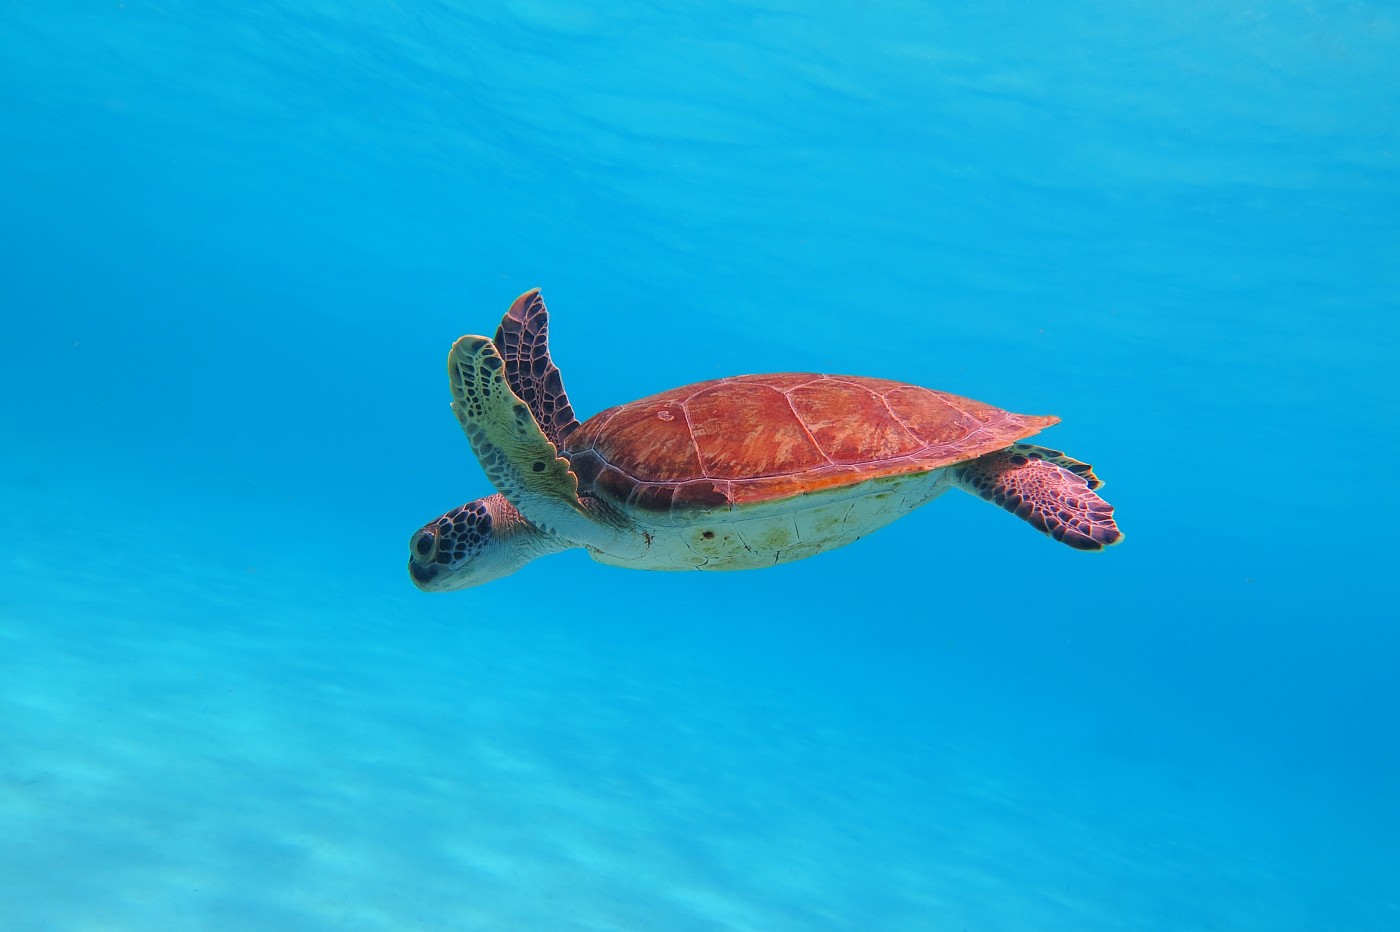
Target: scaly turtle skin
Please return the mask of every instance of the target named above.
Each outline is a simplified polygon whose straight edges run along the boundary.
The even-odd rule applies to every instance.
[[[1100,550],[1122,539],[1092,468],[1059,452],[1020,441],[1059,421],[1057,417],[1014,414],[980,402],[903,383],[866,377],[795,373],[741,376],[689,385],[603,411],[580,425],[548,352],[548,316],[537,289],[516,299],[493,339],[467,335],[454,344],[448,363],[455,412],[496,493],[453,510],[418,530],[410,543],[410,574],[419,588],[436,591],[466,588],[509,574],[538,555],[583,546],[599,562],[651,570],[757,568],[800,559],[853,542],[956,486],[1001,506],[1076,550]]]

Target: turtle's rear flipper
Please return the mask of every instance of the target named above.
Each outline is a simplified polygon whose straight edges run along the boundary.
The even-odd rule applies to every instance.
[[[1031,444],[1017,443],[1012,446],[1010,452],[1055,464],[1085,478],[1091,490],[1096,490],[1102,487],[1103,483],[1095,474],[1091,465],[1074,459],[1059,451]]]
[[[1095,476],[1091,467],[1055,451],[1028,444],[1014,444],[1009,448],[986,455],[951,469],[951,475],[962,488],[1006,509],[1062,543],[1080,550],[1099,550],[1122,541],[1122,535],[1113,518],[1114,509],[1095,492],[1103,483]]]

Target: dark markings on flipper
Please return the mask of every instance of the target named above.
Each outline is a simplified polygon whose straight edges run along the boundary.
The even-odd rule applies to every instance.
[[[569,522],[578,516],[577,478],[535,421],[529,408],[515,396],[505,379],[494,341],[468,334],[454,343],[448,363],[454,410],[488,479],[529,521],[546,530],[554,530],[560,521]]]
[[[565,440],[579,425],[564,389],[559,371],[550,358],[548,346],[548,314],[538,288],[518,297],[502,320],[495,337],[494,343],[503,361],[506,381],[513,393],[527,404],[541,430],[557,449],[563,449]]]
[[[1080,550],[1099,550],[1119,542],[1123,537],[1113,518],[1114,509],[1093,490],[1100,484],[1088,466],[1054,451],[1025,444],[1016,445],[976,459],[951,470],[954,478],[963,488],[1011,512],[1060,542]],[[1085,472],[1078,471],[1074,466],[1084,467]]]
[[[1037,459],[1055,464],[1085,478],[1091,490],[1096,490],[1102,487],[1103,483],[1095,474],[1091,465],[1074,459],[1061,452],[1031,444],[1018,443],[1011,446],[1008,451],[1013,455],[1020,455],[1030,459]]]

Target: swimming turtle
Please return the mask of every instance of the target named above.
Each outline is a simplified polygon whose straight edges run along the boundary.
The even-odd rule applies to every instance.
[[[448,360],[453,410],[497,494],[465,504],[424,525],[411,539],[409,571],[419,589],[439,591],[467,588],[510,574],[538,556],[580,546],[601,563],[651,570],[730,570],[762,567],[802,559],[854,542],[956,486],[999,505],[1067,546],[1098,551],[1121,540],[1111,506],[1096,494],[1101,484],[1090,466],[1051,449],[1020,442],[1060,419],[1016,414],[958,396],[885,379],[801,373],[738,376],[697,383],[609,409],[579,423],[548,350],[548,313],[537,289],[516,299],[494,337],[464,336],[453,345]]]

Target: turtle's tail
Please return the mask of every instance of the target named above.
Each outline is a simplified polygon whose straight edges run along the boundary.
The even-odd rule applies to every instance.
[[[1056,540],[1079,550],[1096,551],[1121,542],[1123,536],[1114,519],[1114,508],[1096,493],[1103,486],[1090,465],[1073,459],[1060,452],[1029,444],[1019,443],[953,468],[952,475],[960,487],[1015,514]]]

